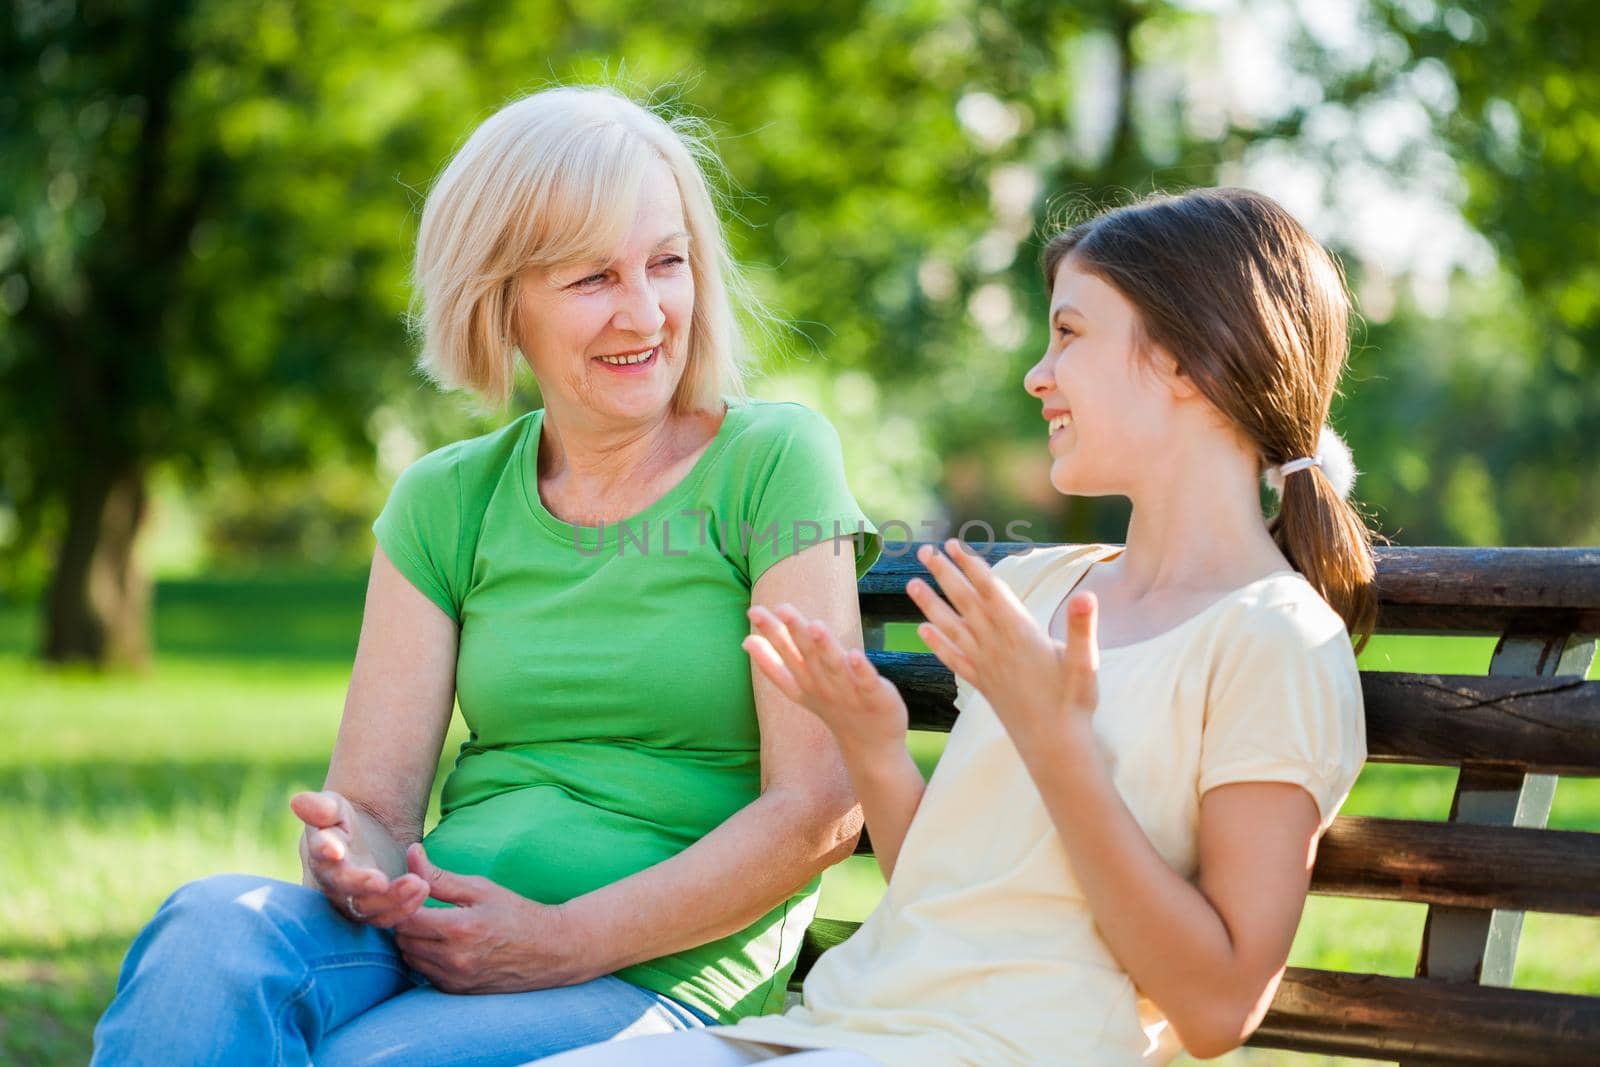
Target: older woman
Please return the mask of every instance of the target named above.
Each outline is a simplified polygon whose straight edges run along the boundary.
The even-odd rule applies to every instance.
[[[503,404],[519,352],[534,374],[546,405],[496,432],[433,452],[404,472],[374,527],[377,541],[358,653],[324,792],[296,795],[305,886],[246,876],[218,876],[180,888],[133,944],[97,1037],[96,1062],[512,1063],[619,1036],[697,1027],[776,1009],[815,902],[818,872],[850,851],[860,823],[838,752],[824,726],[752,669],[740,646],[751,608],[792,604],[849,644],[861,644],[854,585],[879,548],[845,483],[836,433],[805,407],[744,399],[730,289],[738,289],[694,143],[666,121],[604,89],[552,89],[509,105],[476,130],[429,194],[416,256],[429,374]],[[454,702],[472,731],[444,788],[441,821],[422,839],[428,793]]]

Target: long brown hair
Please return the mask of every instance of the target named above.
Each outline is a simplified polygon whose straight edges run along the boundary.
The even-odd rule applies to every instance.
[[[1146,340],[1168,351],[1204,396],[1253,441],[1267,467],[1314,455],[1347,356],[1350,304],[1339,263],[1284,209],[1268,197],[1242,189],[1226,188],[1150,197],[1068,229],[1047,242],[1042,259],[1047,286],[1053,286],[1058,269],[1066,258],[1118,289],[1136,308]],[[1280,508],[1268,525],[1281,552],[1341,617],[1362,645],[1374,627],[1377,610],[1372,535],[1359,513],[1338,492],[1318,466],[1284,478]]]

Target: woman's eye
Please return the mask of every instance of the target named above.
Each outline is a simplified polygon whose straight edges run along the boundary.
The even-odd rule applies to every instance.
[[[655,266],[660,267],[675,267],[683,264],[684,260],[683,256],[673,255],[667,255],[656,261]]]
[[[570,287],[589,287],[597,284],[605,279],[606,275],[603,273],[597,273],[580,279],[572,283]]]

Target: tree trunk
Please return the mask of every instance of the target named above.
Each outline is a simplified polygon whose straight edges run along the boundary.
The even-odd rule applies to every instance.
[[[148,663],[150,646],[148,628],[149,587],[134,558],[135,543],[146,513],[146,491],[143,471],[133,466],[111,468],[93,465],[77,470],[76,483],[68,489],[68,527],[56,561],[46,605],[44,659],[53,662],[87,662],[96,666],[121,665],[143,666]]]

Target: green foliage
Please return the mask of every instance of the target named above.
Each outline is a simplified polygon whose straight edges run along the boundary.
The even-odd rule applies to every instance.
[[[1600,178],[1600,16],[1586,5],[1482,2],[1426,3],[1374,0],[1366,30],[1376,42],[1366,63],[1328,76],[1329,100],[1348,106],[1425,82],[1434,86],[1433,131],[1460,172],[1462,214],[1490,241],[1500,260],[1496,273],[1460,284],[1448,318],[1409,312],[1370,332],[1346,413],[1360,455],[1374,466],[1365,491],[1407,543],[1593,544],[1600,539],[1600,469],[1594,450],[1600,435],[1600,223],[1594,211]]]
[[[1464,211],[1501,256],[1502,273],[1460,282],[1448,319],[1405,302],[1368,326],[1340,416],[1366,474],[1361,493],[1406,541],[1570,543],[1600,537],[1591,442],[1600,438],[1600,263],[1597,20],[1573,5],[1370,2],[1362,29],[1373,43],[1354,59],[1308,34],[1286,56],[1299,75],[1278,113],[1242,114],[1197,99],[1231,24],[1179,2],[1051,4],[1028,0],[664,5],[454,0],[409,5],[128,1],[117,5],[27,4],[0,25],[0,555],[9,563],[6,587],[48,565],[77,473],[121,465],[180,478],[212,516],[212,545],[224,559],[281,548],[305,558],[364,550],[363,525],[394,466],[373,457],[397,425],[415,452],[488,425],[418,381],[404,324],[416,210],[432,176],[474,124],[510,97],[555,81],[613,80],[706,117],[727,165],[732,237],[761,294],[796,329],[763,345],[767,393],[811,400],[838,422],[862,497],[877,515],[1033,520],[1038,536],[1116,536],[1120,507],[1065,503],[1041,488],[1038,446],[1020,375],[1043,343],[1043,288],[1034,263],[1042,225],[1135,192],[1210,183],[1236,173],[1257,147],[1307,154],[1306,124],[1373,101],[1427,96],[1431,132],[1461,172]],[[1401,177],[1425,162],[1410,149],[1378,162]],[[1346,138],[1325,169],[1336,176],[1359,138]]]

